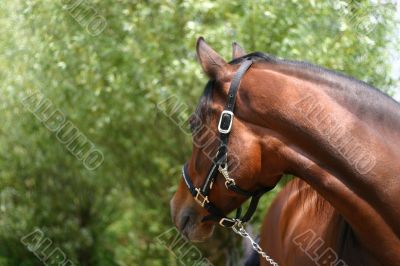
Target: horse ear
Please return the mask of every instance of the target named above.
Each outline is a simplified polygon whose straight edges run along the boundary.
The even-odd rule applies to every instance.
[[[226,74],[228,70],[228,65],[222,57],[218,54],[210,47],[208,45],[205,41],[203,37],[199,37],[197,41],[197,47],[196,45],[197,55],[198,59],[204,71],[210,78],[215,80],[223,78]]]
[[[238,43],[234,42],[232,44],[232,59],[234,59],[244,56],[246,54],[244,50]]]

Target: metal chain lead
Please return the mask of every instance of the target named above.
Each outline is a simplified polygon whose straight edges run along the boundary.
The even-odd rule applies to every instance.
[[[259,245],[259,244],[254,241],[244,228],[243,224],[238,220],[236,221],[236,225],[232,227],[232,230],[237,234],[243,237],[248,239],[251,243],[252,248],[268,262],[272,265],[275,266],[279,266],[270,256],[265,253]],[[229,177],[229,173],[227,167],[227,163],[225,162],[224,168],[220,165],[218,169],[220,173],[224,176],[225,180],[225,185],[227,188],[230,183],[234,185],[235,185],[235,180]]]
[[[253,249],[260,255],[268,262],[272,265],[277,266],[279,266],[272,258],[263,251],[262,250],[258,243],[255,242],[252,238],[247,232],[244,228],[242,224],[237,224],[237,225],[232,227],[232,230],[237,234],[243,237],[248,239],[251,243]]]

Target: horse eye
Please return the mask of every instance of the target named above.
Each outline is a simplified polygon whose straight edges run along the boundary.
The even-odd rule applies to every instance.
[[[194,116],[191,116],[189,120],[189,124],[191,132],[192,133],[196,132],[200,127],[201,125],[201,121],[197,118],[199,117],[197,117],[193,115]]]
[[[189,124],[189,125],[191,133],[193,133],[195,130],[195,125],[192,123]]]

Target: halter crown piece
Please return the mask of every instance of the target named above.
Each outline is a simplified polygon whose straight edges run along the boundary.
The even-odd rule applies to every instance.
[[[242,189],[235,184],[235,180],[229,177],[229,171],[227,162],[228,158],[228,145],[229,135],[232,128],[234,114],[234,110],[237,93],[240,85],[241,79],[253,63],[251,59],[247,58],[242,62],[231,83],[228,93],[228,97],[223,112],[221,113],[218,125],[218,130],[220,133],[220,144],[217,153],[212,161],[210,169],[203,185],[198,188],[194,186],[189,175],[188,168],[188,163],[184,164],[182,171],[184,180],[189,190],[196,202],[209,212],[209,215],[203,218],[203,221],[213,220],[217,222],[222,226],[228,228],[239,228],[245,223],[249,221],[253,215],[257,207],[260,197],[266,192],[274,188],[275,187],[268,187],[253,192]],[[237,193],[247,197],[251,197],[251,199],[249,207],[245,214],[240,219],[241,213],[241,206],[237,210],[235,219],[226,217],[222,211],[209,201],[208,196],[214,182],[218,175],[218,171],[225,179],[225,184],[226,188]]]

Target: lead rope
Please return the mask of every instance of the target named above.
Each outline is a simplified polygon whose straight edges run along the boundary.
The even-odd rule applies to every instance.
[[[256,243],[253,239],[244,228],[243,224],[240,223],[235,226],[232,227],[232,230],[237,234],[243,237],[243,238],[247,238],[251,243],[251,245],[254,251],[255,251],[260,255],[268,262],[272,265],[277,266],[279,266],[271,257],[264,252],[257,242]]]

